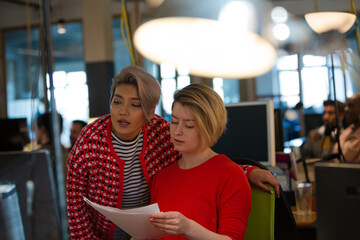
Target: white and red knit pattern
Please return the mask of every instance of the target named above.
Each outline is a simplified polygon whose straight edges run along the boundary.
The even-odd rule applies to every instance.
[[[68,160],[67,195],[69,226],[72,239],[111,239],[115,228],[113,224],[101,214],[94,210],[85,203],[82,196],[85,196],[92,201],[105,206],[117,207],[121,207],[124,162],[116,155],[112,146],[111,137],[111,120],[108,114],[85,127],[72,151],[70,152]],[[150,182],[152,177],[160,170],[173,163],[179,156],[170,142],[169,123],[165,120],[159,117],[155,117],[152,121],[143,127],[144,139],[144,146],[140,158],[142,162],[145,177],[148,183]]]

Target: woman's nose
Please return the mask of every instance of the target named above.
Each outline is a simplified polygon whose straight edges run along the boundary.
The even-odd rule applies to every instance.
[[[175,133],[177,135],[179,135],[183,133],[181,124],[179,124],[176,126]]]
[[[124,115],[127,116],[129,112],[128,110],[128,106],[125,104],[121,106],[120,109],[120,115]]]

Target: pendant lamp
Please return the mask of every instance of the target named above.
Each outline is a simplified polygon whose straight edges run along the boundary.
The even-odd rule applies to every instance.
[[[233,1],[225,0],[221,1],[209,0],[165,0],[159,8],[150,10],[150,20],[141,25],[134,33],[134,44],[139,53],[145,57],[159,64],[164,63],[170,63],[177,67],[186,67],[192,75],[211,78],[217,77],[228,78],[251,78],[268,72],[273,66],[276,60],[276,51],[273,45],[254,31],[257,25],[256,11],[264,7],[265,2],[260,0],[246,1]],[[233,14],[244,18],[226,21],[221,16],[228,17]],[[255,6],[254,3],[262,4]],[[224,14],[225,10],[230,11]]]
[[[319,34],[335,30],[339,31],[340,33],[344,33],[348,31],[352,26],[355,22],[356,17],[355,15],[351,13],[341,12],[314,12],[306,14],[305,15],[305,19],[308,24],[311,28],[314,31]]]
[[[352,26],[355,22],[356,18],[355,14],[345,12],[329,11],[324,12],[318,11],[319,7],[318,6],[318,0],[314,0],[314,6],[315,12],[305,14],[305,19],[308,24],[312,30],[319,34],[325,33],[326,32],[337,31],[342,34],[348,31]]]

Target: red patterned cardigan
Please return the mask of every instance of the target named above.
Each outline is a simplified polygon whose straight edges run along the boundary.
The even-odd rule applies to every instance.
[[[68,219],[70,234],[72,239],[112,239],[116,226],[109,220],[85,203],[83,196],[94,202],[102,205],[120,208],[122,197],[123,172],[124,162],[115,153],[112,145],[111,136],[111,120],[110,115],[105,115],[85,127],[82,131],[80,136],[68,157],[67,196]],[[142,127],[144,139],[144,144],[143,149],[139,157],[141,162],[146,181],[151,187],[151,179],[157,172],[175,162],[180,157],[179,153],[174,150],[170,141],[169,124],[166,120],[157,116]],[[251,170],[255,167],[247,166],[242,166],[248,178]]]

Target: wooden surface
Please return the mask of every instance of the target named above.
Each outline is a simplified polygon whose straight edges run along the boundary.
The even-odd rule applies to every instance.
[[[293,210],[293,213],[297,227],[298,228],[308,228],[311,224],[315,222],[316,218],[316,212],[314,211],[313,210],[310,216],[302,216],[297,214],[296,210]]]

